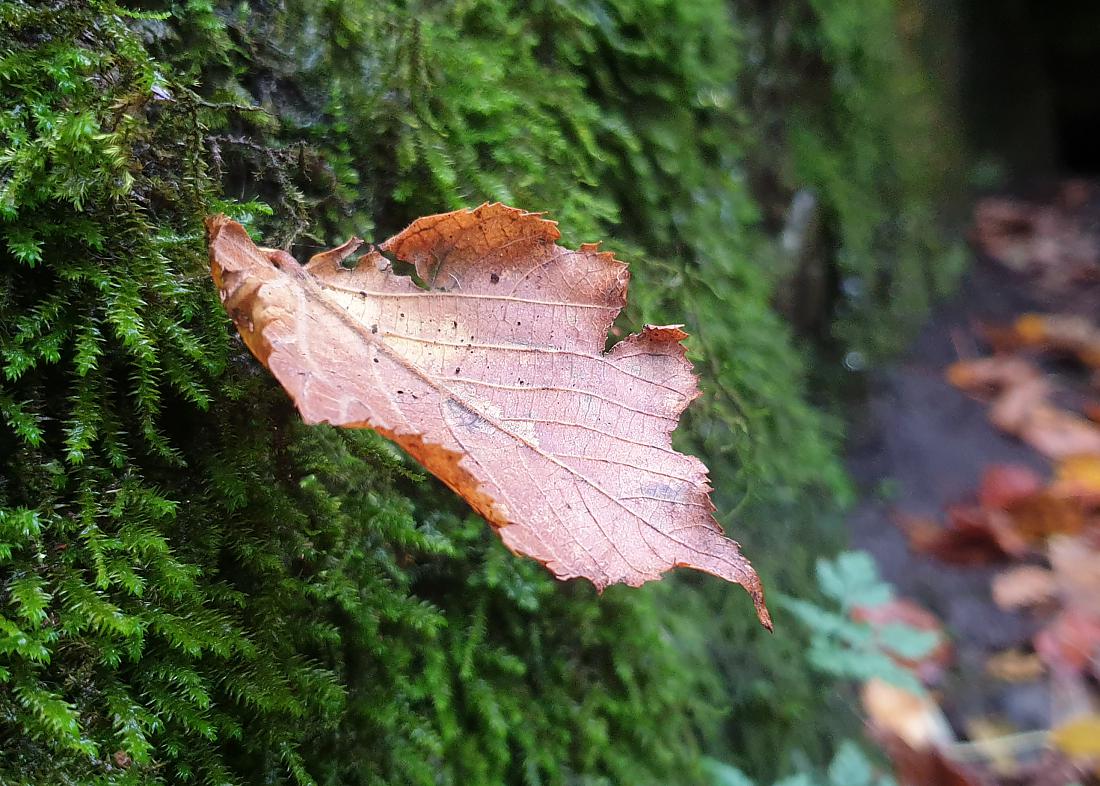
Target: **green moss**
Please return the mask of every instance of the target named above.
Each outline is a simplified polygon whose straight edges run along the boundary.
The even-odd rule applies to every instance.
[[[803,636],[793,624],[763,636],[742,593],[699,575],[637,590],[554,583],[540,566],[510,556],[486,526],[379,437],[300,426],[290,404],[230,331],[207,276],[201,218],[226,209],[269,243],[307,253],[356,233],[384,237],[418,215],[494,199],[552,213],[571,244],[602,238],[633,266],[632,301],[620,327],[685,320],[705,393],[676,438],[710,465],[723,523],[737,534],[770,586],[796,596],[813,595],[812,559],[839,543],[837,511],[849,493],[835,454],[837,426],[809,405],[805,362],[772,306],[775,250],[760,188],[751,187],[746,152],[764,145],[741,91],[759,72],[742,61],[753,27],[723,3],[466,0],[455,4],[304,0],[270,5],[191,2],[137,15],[109,2],[0,3],[0,413],[8,427],[0,437],[0,781],[18,783],[700,783],[699,752],[732,758],[763,777],[804,758],[829,761],[828,695],[802,665]],[[868,151],[888,159],[873,128],[850,151],[784,147],[831,195],[838,234],[863,243],[858,189],[834,174]],[[927,241],[931,190],[899,176],[883,204],[915,206],[908,244]],[[831,64],[854,57],[829,25],[844,27],[841,8],[811,6]],[[895,82],[858,72],[868,107]],[[882,26],[855,32],[857,44],[873,50]],[[877,276],[869,262],[850,275]]]

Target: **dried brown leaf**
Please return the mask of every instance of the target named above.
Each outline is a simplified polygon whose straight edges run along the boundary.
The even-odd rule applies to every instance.
[[[1050,401],[1052,387],[1036,366],[1020,358],[1009,356],[993,356],[972,360],[957,361],[946,368],[946,377],[953,386],[973,395],[993,398],[989,413],[990,421],[1000,429],[1021,439],[1049,458],[1058,459],[1081,453],[1100,453],[1100,426],[1074,413],[1052,405]]]
[[[999,392],[1007,387],[1014,386],[1029,380],[1041,378],[1041,373],[1037,367],[1023,359],[1009,356],[994,356],[969,360],[961,360],[951,364],[947,368],[945,374],[949,383],[966,392],[979,395]]]
[[[1014,433],[1045,456],[1056,460],[1079,454],[1091,453],[1100,454],[1100,426],[1072,412],[1045,404],[1041,404],[1033,409],[1028,417],[1019,424]]]
[[[983,474],[978,496],[980,505],[985,508],[1005,509],[1013,504],[1038,492],[1043,487],[1043,481],[1037,472],[1025,466],[1013,464],[995,464],[987,467]]]
[[[1073,609],[1066,609],[1035,636],[1035,649],[1045,663],[1053,669],[1074,673],[1079,673],[1090,669],[1095,673],[1100,673],[1100,619],[1091,614]]]
[[[1095,546],[1082,537],[1075,538],[1062,536],[1051,539],[1048,545],[1048,551],[1053,571],[1066,606],[1084,614],[1088,614],[1100,620],[1100,553]]]
[[[1057,594],[1058,584],[1053,571],[1037,566],[1026,565],[1013,568],[998,574],[992,579],[992,598],[999,608],[1008,610],[1037,605],[1049,601]]]
[[[1045,668],[1039,656],[1032,652],[1025,652],[1015,649],[1011,649],[994,654],[988,658],[985,665],[986,671],[991,677],[1005,682],[1014,683],[1032,682],[1037,680],[1045,673]]]
[[[926,693],[918,694],[873,676],[863,684],[860,693],[861,701],[866,719],[875,730],[896,736],[912,748],[919,750],[949,745],[956,739],[941,709],[931,696]]]
[[[1044,407],[1050,408],[1047,402],[1052,392],[1050,384],[1043,378],[1030,378],[1008,386],[994,401],[989,411],[989,419],[998,428],[1009,433],[1022,437],[1024,430],[1028,428],[1037,410]]]
[[[1013,530],[1022,540],[1032,544],[1038,543],[1054,535],[1077,534],[1084,528],[1084,516],[1080,505],[1075,500],[1057,496],[1044,490],[1017,500],[1010,504],[1006,511],[1011,521]]]
[[[1094,367],[1100,367],[1100,328],[1089,320],[1077,315],[1065,314],[1025,314],[1017,319],[1012,328],[1022,346],[1024,346],[1059,352],[1075,356],[1084,364]]]
[[[908,535],[910,546],[913,550],[933,556],[945,562],[958,565],[980,565],[1004,561],[1024,554],[1028,549],[1028,543],[1015,532],[1010,515],[1003,511],[983,508],[975,505],[954,505],[947,510],[948,526],[944,527],[926,519],[897,516],[899,522]]]
[[[971,764],[954,761],[938,747],[914,748],[898,736],[887,733],[876,733],[875,736],[893,764],[897,782],[902,786],[991,786],[992,780],[984,773]]]
[[[1100,242],[1089,222],[1068,207],[1074,200],[1053,205],[993,197],[980,200],[975,209],[972,239],[980,249],[1011,270],[1036,276],[1042,287],[1053,292],[1068,290],[1078,281],[1092,279],[1100,274]]]
[[[352,270],[340,264],[360,246],[358,239],[314,257],[303,267],[283,251],[257,248],[240,225],[220,215],[208,220],[212,273],[224,304],[247,345],[287,390],[306,422],[373,428],[396,442],[486,517],[512,551],[541,560],[558,578],[586,577],[600,589],[616,582],[637,586],[677,566],[693,567],[743,585],[752,596],[761,622],[771,627],[758,576],[714,519],[706,468],[697,458],[673,451],[670,438],[681,412],[699,394],[678,326],[650,326],[603,352],[609,328],[626,300],[627,267],[590,243],[573,252],[557,246],[557,225],[534,214],[496,204],[423,218],[378,247],[371,247]],[[391,259],[412,263],[424,287],[392,271]]]

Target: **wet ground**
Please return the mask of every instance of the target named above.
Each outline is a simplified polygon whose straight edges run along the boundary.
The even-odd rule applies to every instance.
[[[961,357],[985,354],[974,327],[980,322],[1006,324],[1027,311],[1078,313],[1094,318],[1100,315],[1100,293],[1092,289],[1044,295],[1030,278],[1010,271],[990,260],[978,258],[956,296],[938,308],[903,359],[871,376],[866,403],[851,419],[848,464],[864,500],[850,516],[853,547],[865,549],[877,559],[883,577],[895,585],[899,595],[913,598],[941,617],[955,646],[955,665],[938,694],[945,713],[963,738],[969,720],[999,718],[1018,730],[1045,729],[1052,724],[1048,681],[1014,684],[998,681],[987,675],[985,665],[991,655],[1016,646],[1026,647],[1042,621],[1029,614],[1004,612],[991,601],[990,578],[1004,566],[956,567],[911,551],[904,532],[893,522],[896,511],[942,519],[945,506],[974,497],[984,470],[991,464],[1020,463],[1049,476],[1050,463],[1033,450],[989,424],[987,407],[946,383],[944,367]]]

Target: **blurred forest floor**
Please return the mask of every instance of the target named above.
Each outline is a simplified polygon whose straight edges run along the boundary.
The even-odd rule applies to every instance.
[[[864,684],[863,699],[872,727],[895,762],[900,782],[935,786],[985,784],[1057,785],[1095,782],[1100,754],[1100,301],[1100,184],[1076,179],[1024,197],[988,197],[976,203],[970,237],[976,258],[957,295],[937,309],[903,360],[871,376],[869,395],[853,419],[848,461],[864,499],[851,516],[854,545],[872,552],[884,577],[914,604],[902,615],[943,627],[952,645],[911,666],[929,690],[923,697],[883,685]]]

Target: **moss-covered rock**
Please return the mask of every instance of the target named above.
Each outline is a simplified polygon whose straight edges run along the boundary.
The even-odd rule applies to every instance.
[[[692,410],[678,439],[710,464],[722,515],[773,588],[806,595],[812,557],[832,548],[846,483],[834,454],[836,426],[809,406],[803,359],[771,306],[780,256],[767,211],[807,182],[822,193],[829,227],[846,248],[865,247],[867,194],[894,161],[907,132],[863,112],[909,73],[901,60],[863,61],[897,42],[891,3],[865,0],[875,22],[850,28],[848,4],[791,2],[803,48],[818,53],[835,77],[829,100],[790,99],[818,122],[838,124],[848,147],[835,147],[809,122],[776,138],[775,173],[767,190],[751,186],[745,152],[769,149],[744,88],[778,68],[797,85],[798,63],[753,60],[752,41],[775,24],[749,3],[606,0],[594,2],[475,0],[446,4],[342,0],[249,4],[191,2],[138,13],[108,2],[0,2],[0,412],[7,427],[0,435],[0,781],[18,783],[700,783],[699,752],[734,757],[760,772],[787,767],[794,750],[825,760],[824,693],[801,665],[798,631],[761,636],[743,594],[702,576],[597,597],[588,585],[554,583],[537,565],[514,558],[462,505],[376,436],[301,426],[283,396],[232,335],[206,274],[202,216],[228,210],[271,244],[306,252],[353,234],[385,236],[417,215],[495,199],[552,213],[571,244],[603,238],[633,265],[632,304],[621,325],[686,320],[706,395]],[[909,267],[932,235],[930,191],[916,173],[935,163],[924,149],[876,194],[878,222],[906,222],[890,246]],[[844,274],[869,282],[882,274],[871,249]]]

